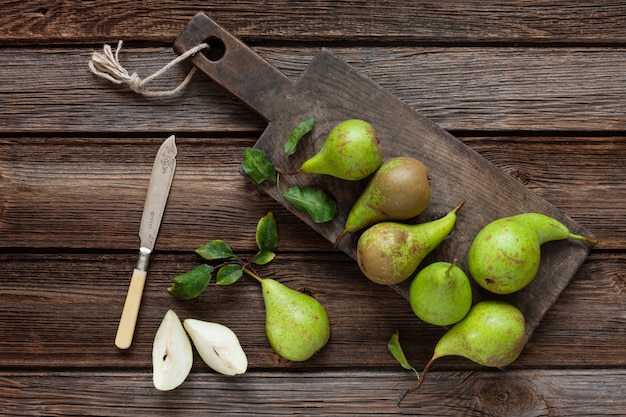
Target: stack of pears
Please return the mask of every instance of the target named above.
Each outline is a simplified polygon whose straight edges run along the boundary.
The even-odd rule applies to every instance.
[[[410,288],[410,302],[415,314],[426,322],[444,326],[456,323],[439,341],[430,360],[424,369],[416,385],[403,394],[400,400],[407,394],[419,388],[425,375],[435,360],[444,356],[456,355],[465,357],[481,365],[493,367],[503,367],[515,361],[523,349],[525,338],[525,321],[522,312],[513,305],[503,301],[485,300],[471,307],[467,315],[463,314],[471,297],[471,293],[463,295],[462,288],[468,280],[465,274],[453,264],[435,263],[426,267],[415,276]],[[481,229],[474,239],[468,253],[468,266],[472,277],[483,289],[496,294],[509,294],[520,290],[528,285],[535,278],[540,262],[540,246],[546,242],[571,238],[593,244],[597,243],[596,239],[571,233],[567,227],[555,219],[540,213],[523,213],[513,216],[500,218],[491,222]]]

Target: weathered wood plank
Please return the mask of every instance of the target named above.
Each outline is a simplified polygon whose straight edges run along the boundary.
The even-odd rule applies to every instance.
[[[626,117],[623,111],[623,87],[626,83],[626,55],[623,48],[413,48],[409,47],[379,48],[331,48],[333,52],[415,109],[447,130],[566,131],[626,131]],[[93,75],[86,66],[93,48],[82,49],[6,49],[0,64],[0,132],[129,132],[142,133],[153,130],[179,132],[259,132],[266,126],[261,118],[203,75],[198,74],[186,90],[177,97],[166,99],[148,99]],[[158,70],[176,56],[169,48],[122,49],[120,59],[130,72],[136,72],[144,78]],[[297,78],[320,48],[259,48],[254,50],[290,77]],[[153,89],[171,89],[182,80],[189,66],[184,64],[156,82]]]
[[[315,2],[274,0],[261,2],[220,0],[211,2],[210,6],[204,2],[150,1],[109,1],[75,2],[66,0],[43,4],[34,0],[5,2],[0,20],[0,43],[86,43],[111,38],[156,41],[172,41],[189,19],[199,11],[204,11],[230,31],[241,37],[252,40],[360,41],[463,42],[563,42],[572,43],[625,42],[626,32],[623,23],[626,13],[626,7],[620,3],[600,3],[589,0],[570,1],[566,3],[513,1],[419,1],[353,2],[328,0]]]
[[[0,373],[0,408],[5,416],[41,415],[54,416],[83,415],[130,416],[209,415],[232,416],[267,415],[280,416],[306,415],[315,416],[393,415],[482,416],[488,415],[507,416],[623,415],[626,405],[625,370],[544,370],[473,372],[442,372],[432,371],[420,391],[407,397],[399,408],[394,404],[400,393],[414,382],[414,374],[395,370],[375,370],[366,372],[350,369],[340,371],[310,372],[278,372],[270,374],[253,371],[238,377],[223,377],[196,368],[182,386],[171,392],[158,392],[151,385],[151,373],[142,371],[122,373],[100,372],[63,372],[37,373],[4,371]]]
[[[177,300],[166,291],[173,277],[200,264],[202,260],[193,254],[156,253],[151,264],[134,342],[131,350],[121,352],[112,344],[135,258],[134,253],[121,252],[110,254],[32,254],[18,253],[0,254],[0,367],[49,367],[104,368],[150,367],[152,340],[166,309],[172,308],[183,318],[196,318],[223,323],[235,331],[248,355],[251,368],[308,368],[349,366],[371,368],[397,365],[386,348],[389,337],[398,328],[407,357],[418,369],[425,364],[443,329],[423,324],[413,314],[408,303],[393,290],[373,283],[364,278],[353,261],[341,253],[309,254],[291,254],[280,252],[273,263],[256,270],[262,276],[275,278],[295,289],[309,291],[325,305],[331,321],[332,334],[329,343],[318,355],[303,364],[282,361],[272,352],[265,338],[262,297],[257,282],[246,278],[231,287],[210,286],[199,298],[189,301]],[[626,358],[620,348],[626,334],[623,311],[626,305],[624,266],[625,254],[592,253],[553,307],[549,310],[519,359],[514,363],[513,368],[626,366]],[[464,367],[474,369],[478,367],[465,359],[449,358],[440,361],[436,368]]]
[[[152,135],[142,138],[52,138],[24,137],[0,139],[0,247],[45,248],[80,248],[135,249],[138,244],[137,234],[148,180],[155,153],[164,136],[157,139]],[[238,250],[252,250],[256,221],[270,210],[276,215],[283,248],[297,247],[301,250],[329,250],[331,245],[272,199],[258,191],[238,170],[244,147],[254,145],[255,137],[232,138],[227,136],[218,138],[178,137],[178,166],[157,244],[157,250],[190,250],[214,238],[228,239]],[[626,209],[626,139],[622,137],[570,137],[498,136],[462,138],[468,145],[586,227],[600,239],[599,248],[624,249],[626,232],[622,214]]]

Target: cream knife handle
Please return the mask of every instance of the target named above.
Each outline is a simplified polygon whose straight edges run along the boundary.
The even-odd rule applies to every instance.
[[[116,336],[115,345],[120,349],[128,349],[131,345],[142,297],[143,289],[146,281],[147,271],[135,268],[132,275]]]

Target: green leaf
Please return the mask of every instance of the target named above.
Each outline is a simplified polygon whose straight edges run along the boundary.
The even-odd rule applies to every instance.
[[[260,252],[270,251],[274,249],[278,246],[278,235],[276,223],[273,213],[270,212],[260,219],[257,225],[256,232],[256,242]]]
[[[289,140],[285,143],[284,148],[285,153],[289,156],[295,153],[298,144],[303,136],[310,132],[313,128],[316,118],[312,117],[299,123],[291,132]]]
[[[243,275],[243,267],[238,264],[228,264],[220,268],[216,275],[217,282],[216,280],[217,285],[230,285],[238,281]]]
[[[249,148],[244,149],[244,158],[242,164],[242,168],[245,174],[257,184],[260,184],[266,180],[276,181],[277,177],[275,166],[267,155],[263,150],[256,148]]]
[[[274,252],[268,251],[262,251],[258,253],[257,253],[253,259],[252,262],[257,265],[264,265],[272,261],[275,257],[276,256]]]
[[[399,341],[399,333],[396,329],[396,331],[391,337],[388,343],[388,348],[391,353],[404,369],[410,370],[414,371],[419,379],[419,374],[415,368],[409,364],[406,358]]]
[[[195,252],[205,259],[208,260],[233,260],[237,259],[234,255],[232,250],[228,244],[221,240],[215,240],[196,249]]]
[[[203,264],[187,272],[175,277],[172,282],[172,286],[168,288],[168,292],[184,300],[188,300],[196,297],[201,294],[210,282],[213,270],[213,267],[205,264]]]
[[[298,210],[306,213],[316,223],[323,223],[332,220],[338,212],[337,204],[331,196],[323,190],[315,187],[306,187],[302,188],[297,186],[293,186],[283,193],[283,198],[289,202]]]

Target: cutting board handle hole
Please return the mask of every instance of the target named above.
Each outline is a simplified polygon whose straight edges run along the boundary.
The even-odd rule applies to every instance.
[[[201,51],[206,57],[209,61],[216,62],[223,58],[226,52],[226,47],[223,41],[216,37],[210,37],[205,41],[209,46],[208,50]]]

